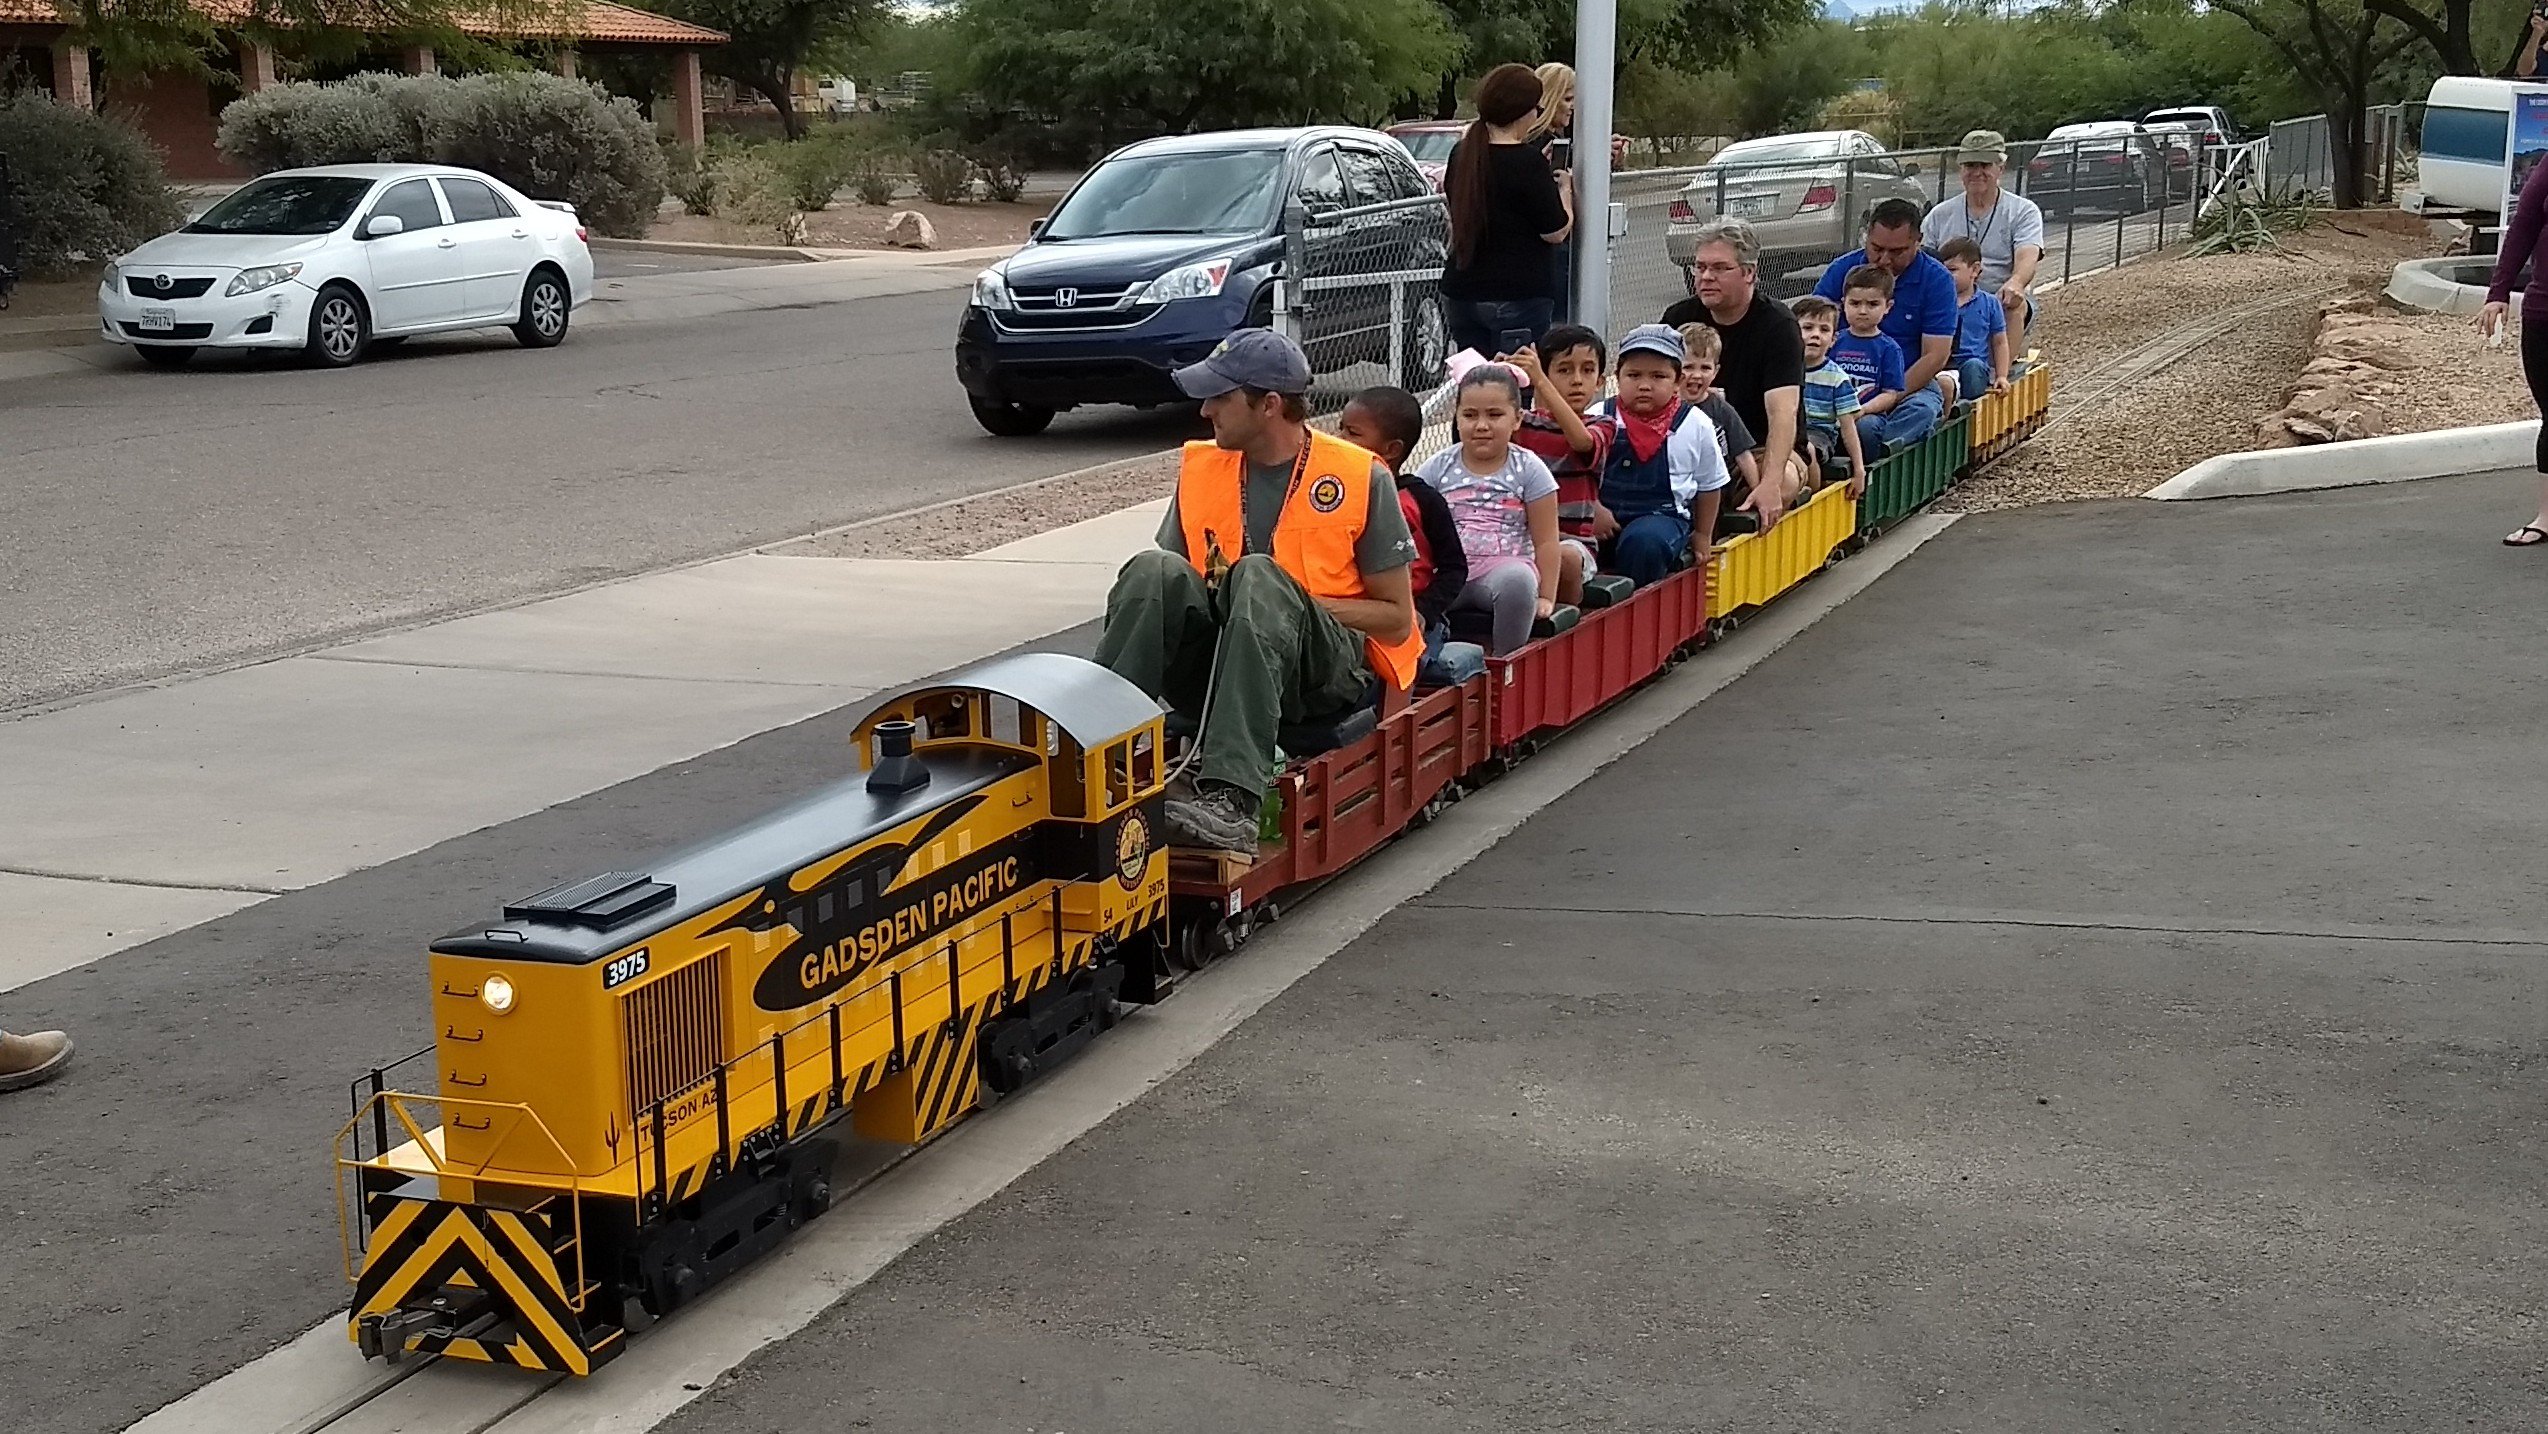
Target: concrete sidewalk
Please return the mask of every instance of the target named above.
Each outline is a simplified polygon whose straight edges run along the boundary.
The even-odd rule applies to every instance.
[[[841,304],[876,297],[967,287],[980,268],[1014,251],[1015,245],[936,252],[874,251],[820,261],[599,279],[591,302],[573,317],[576,326],[612,327],[704,319],[735,313]],[[90,316],[0,314],[0,335],[15,336],[39,346],[0,350],[0,382],[132,364],[128,349],[98,340]]]
[[[1746,675],[1326,962],[1198,1060],[697,1397],[662,1434],[772,1428],[1511,1431],[2322,1431],[2367,1434],[2536,1428],[2548,1156],[2539,1110],[2548,946],[2535,869],[2547,832],[2535,677],[2525,662],[2548,567],[2494,543],[2532,486],[2519,474],[2208,504],[2085,503],[1967,517]]]
[[[1152,539],[1165,499],[949,562],[742,555],[164,686],[131,690],[0,725],[0,890],[14,935],[0,951],[0,992],[168,933],[578,796],[1086,621],[1124,557]]]

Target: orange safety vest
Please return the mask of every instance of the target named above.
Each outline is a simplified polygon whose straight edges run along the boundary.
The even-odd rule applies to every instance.
[[[1274,560],[1315,598],[1360,599],[1369,596],[1356,560],[1355,545],[1367,523],[1375,456],[1360,447],[1314,429],[1309,431],[1307,459],[1274,528]],[[1246,541],[1242,500],[1244,456],[1207,442],[1188,442],[1183,449],[1176,497],[1188,559],[1199,571],[1207,568],[1209,550],[1215,540],[1226,559],[1235,563]],[[1412,687],[1424,645],[1421,632],[1412,628],[1406,637],[1393,644],[1365,635],[1366,659],[1373,672],[1402,692]]]

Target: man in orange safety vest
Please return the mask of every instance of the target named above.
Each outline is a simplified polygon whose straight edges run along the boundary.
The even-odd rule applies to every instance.
[[[1308,426],[1305,401],[1312,370],[1296,342],[1268,329],[1242,329],[1202,360],[1175,373],[1180,390],[1200,400],[1214,438],[1184,446],[1175,493],[1153,549],[1126,563],[1110,593],[1096,660],[1201,722],[1193,788],[1170,792],[1165,819],[1173,842],[1252,855],[1257,847],[1259,806],[1273,777],[1279,727],[1345,716],[1375,701],[1379,684],[1408,689],[1424,644],[1416,622],[1408,569],[1415,552],[1390,473],[1370,452]]]

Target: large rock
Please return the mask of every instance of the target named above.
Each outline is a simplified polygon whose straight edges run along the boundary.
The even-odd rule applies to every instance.
[[[2393,324],[2371,324],[2344,327],[2322,335],[2318,345],[2319,356],[2353,361],[2383,369],[2396,370],[2408,368],[2414,363],[2407,346],[2412,336],[2408,331]]]
[[[2352,381],[2366,378],[2378,371],[2359,361],[2322,355],[2310,360],[2299,373],[2297,387],[2314,387],[2328,381]]]
[[[937,237],[932,223],[926,216],[915,211],[903,210],[894,213],[888,218],[884,241],[891,246],[929,251],[937,247]]]
[[[2387,431],[2385,415],[2378,406],[2345,384],[2331,383],[2298,391],[2272,421],[2278,421],[2296,439],[2306,444],[2347,441],[2374,436]]]

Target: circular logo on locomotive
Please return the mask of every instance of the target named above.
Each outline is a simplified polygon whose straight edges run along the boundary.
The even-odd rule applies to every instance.
[[[1309,501],[1314,510],[1323,514],[1335,512],[1343,503],[1345,494],[1344,484],[1338,477],[1331,475],[1322,475],[1314,481],[1309,490]]]
[[[1128,890],[1138,889],[1147,871],[1152,847],[1147,821],[1138,810],[1126,813],[1118,829],[1115,854],[1117,879]]]

